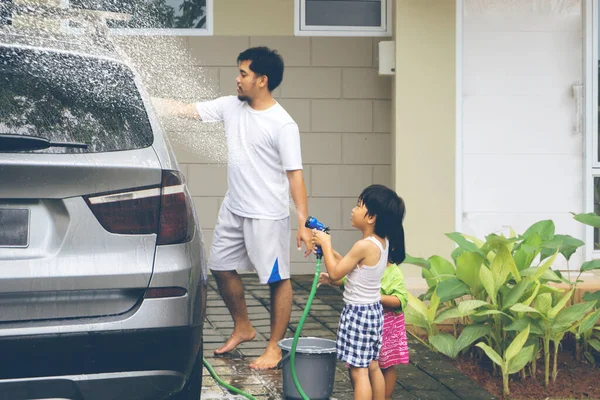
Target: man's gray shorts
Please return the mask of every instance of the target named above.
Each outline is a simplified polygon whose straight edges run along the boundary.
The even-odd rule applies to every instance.
[[[223,204],[220,209],[217,223],[215,227],[208,265],[211,270],[218,271],[230,271],[235,270],[242,271],[255,270],[258,274],[261,283],[271,283],[290,278],[290,217],[278,220],[256,219],[243,217],[233,213]]]

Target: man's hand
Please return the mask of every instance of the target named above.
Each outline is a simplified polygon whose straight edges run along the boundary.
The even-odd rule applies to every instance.
[[[304,225],[299,225],[296,238],[297,240],[297,246],[298,250],[302,250],[302,243],[306,244],[305,245],[306,249],[304,253],[304,257],[307,257],[311,253],[313,249],[312,240],[312,234],[310,229],[303,226]]]
[[[159,116],[174,117],[178,117],[192,119],[200,119],[198,112],[194,103],[185,103],[177,100],[151,97],[151,101],[156,112]]]

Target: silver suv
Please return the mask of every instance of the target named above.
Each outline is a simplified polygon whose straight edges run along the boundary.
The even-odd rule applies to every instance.
[[[202,328],[205,311],[207,275],[204,246],[194,207],[178,165],[136,73],[117,57],[81,48],[65,41],[0,35],[0,399],[193,399],[200,399],[202,372]]]

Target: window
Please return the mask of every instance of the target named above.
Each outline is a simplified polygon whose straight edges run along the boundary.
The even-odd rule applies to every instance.
[[[120,63],[107,60],[64,53],[15,47],[0,47],[0,133],[5,134],[41,137],[54,142],[75,142],[88,144],[86,150],[66,147],[53,147],[41,152],[64,153],[82,152],[91,153],[138,149],[150,146],[153,142],[153,132],[131,71]]]
[[[300,36],[391,36],[391,24],[392,0],[295,0],[295,35]]]
[[[0,2],[0,26],[5,25],[12,25],[12,0],[8,0]]]
[[[61,5],[65,8],[112,12],[131,15],[128,21],[116,20],[106,20],[112,33],[124,35],[172,35],[201,36],[212,35],[213,0],[61,0]],[[76,23],[70,22],[68,27],[73,28],[77,27]]]

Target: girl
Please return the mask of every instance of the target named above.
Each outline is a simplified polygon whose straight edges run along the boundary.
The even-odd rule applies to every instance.
[[[344,298],[345,305],[340,318],[337,336],[337,357],[349,365],[355,393],[354,400],[383,400],[385,396],[385,381],[378,362],[381,343],[383,320],[383,310],[380,293],[381,281],[389,261],[400,264],[405,258],[403,219],[405,212],[404,202],[394,191],[382,185],[371,185],[362,192],[358,199],[357,206],[353,208],[351,220],[353,226],[361,231],[362,239],[356,242],[344,258],[332,249],[330,235],[313,229],[313,243],[322,247],[323,258],[331,280],[335,282],[347,276]]]
[[[402,311],[406,306],[408,302],[404,281],[404,276],[398,264],[388,263],[381,282],[381,302],[384,312],[383,318],[382,341],[382,345],[379,355],[378,363],[383,375],[385,383],[385,400],[391,400],[395,386],[397,376],[396,365],[403,364],[408,364],[409,360],[406,331],[405,327],[404,316]],[[336,286],[345,285],[346,278],[336,281],[332,281],[326,272],[320,274],[319,284],[328,284]]]

